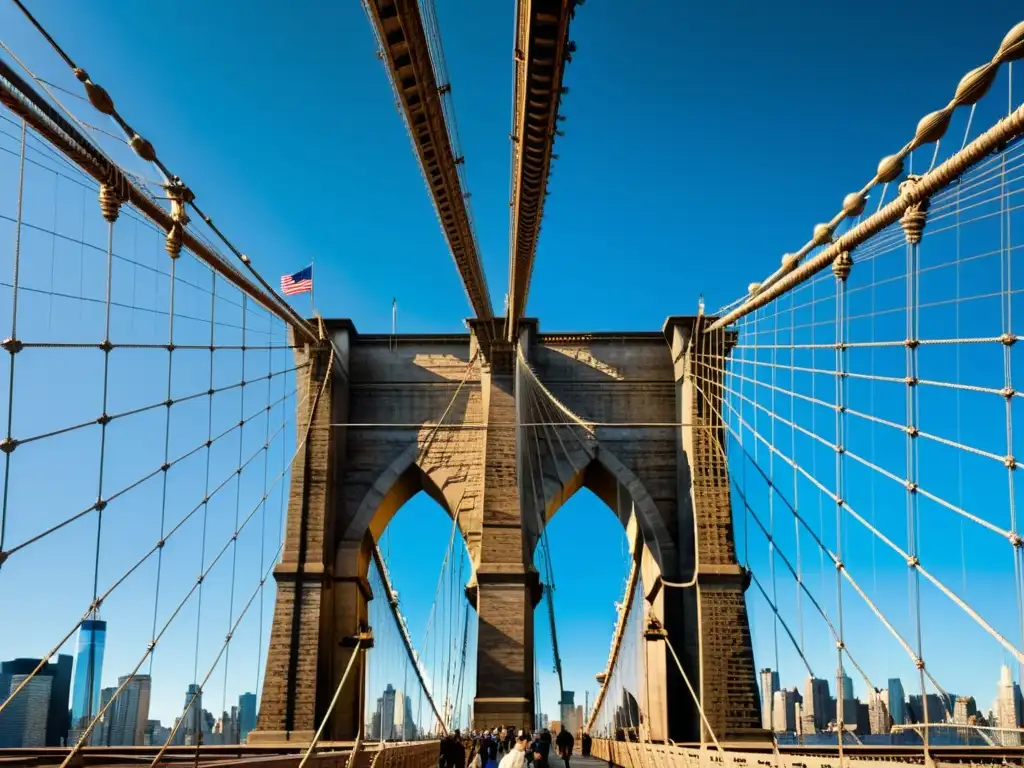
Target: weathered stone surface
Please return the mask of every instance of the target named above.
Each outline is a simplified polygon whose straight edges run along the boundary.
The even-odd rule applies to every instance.
[[[351,652],[338,644],[366,621],[369,594],[365,581],[372,544],[399,508],[418,491],[427,492],[455,519],[474,566],[467,588],[480,616],[474,727],[533,726],[533,611],[540,592],[532,555],[543,526],[580,487],[591,488],[624,523],[638,527],[651,570],[669,580],[696,579],[696,589],[645,588],[701,695],[712,726],[737,735],[759,724],[757,694],[740,570],[736,563],[718,407],[695,387],[699,367],[720,364],[713,350],[686,354],[692,319],[671,320],[663,333],[545,335],[523,330],[526,353],[540,382],[560,406],[534,391],[530,398],[518,391],[513,352],[493,349],[485,361],[472,335],[406,337],[359,335],[348,321],[326,322],[337,352],[333,374],[324,386],[329,345],[309,351],[319,363],[300,385],[299,437],[312,413],[310,436],[297,457],[292,476],[284,552],[275,573],[278,589],[258,728],[277,738],[302,739],[319,725]],[[658,730],[678,740],[698,733],[696,710],[672,663],[653,653],[664,680],[657,690]],[[355,738],[360,713],[359,686],[347,686],[328,730],[334,740]]]

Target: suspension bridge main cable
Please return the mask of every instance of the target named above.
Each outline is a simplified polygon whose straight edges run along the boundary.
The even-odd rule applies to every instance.
[[[91,155],[93,163],[84,169],[111,189],[122,200],[130,202],[163,226],[168,235],[168,247],[184,245],[268,309],[287,321],[311,342],[319,340],[315,330],[281,297],[252,264],[251,258],[242,253],[198,206],[193,193],[172,173],[158,156],[153,145],[134,130],[117,110],[109,93],[91,80],[87,72],[78,66],[20,0],[12,0],[29,21],[64,61],[83,85],[88,101],[99,112],[112,118],[127,137],[127,143],[140,158],[155,165],[165,177],[167,190],[177,189],[179,200],[193,209],[257,282],[258,288],[242,278],[239,273],[225,265],[221,258],[185,231],[188,221],[183,211],[169,215],[148,196],[138,190],[120,167],[70,124],[63,121],[28,87],[19,88],[22,96],[35,104],[63,134],[78,146],[68,154],[77,161],[84,154]],[[17,86],[19,78],[0,61],[0,76]],[[21,103],[13,104],[9,98],[3,100],[5,105],[29,119],[20,109]],[[73,121],[82,123],[50,93],[51,97]],[[32,124],[53,142],[55,137],[42,125]],[[32,78],[44,88],[39,78],[25,68]]]

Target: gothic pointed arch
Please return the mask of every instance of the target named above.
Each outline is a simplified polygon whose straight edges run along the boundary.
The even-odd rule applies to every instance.
[[[421,491],[431,497],[453,520],[467,493],[460,477],[442,465],[427,460],[419,444],[413,443],[405,448],[377,478],[363,497],[340,537],[340,543],[361,541],[367,533],[376,541],[380,538],[388,524],[402,506]],[[479,535],[474,529],[474,520],[468,515],[459,514],[458,527],[470,553],[471,561],[476,562]]]
[[[660,573],[676,574],[679,563],[677,542],[664,517],[654,500],[636,475],[610,451],[598,442],[592,456],[582,467],[573,466],[563,461],[557,462],[553,471],[544,476],[544,498],[543,524],[539,523],[537,511],[527,518],[529,528],[531,552],[535,548],[543,529],[565,503],[582,488],[587,488],[605,503],[627,531],[632,521],[638,528],[643,541]]]

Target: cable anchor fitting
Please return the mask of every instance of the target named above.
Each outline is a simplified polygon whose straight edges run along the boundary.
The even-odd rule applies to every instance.
[[[911,203],[906,210],[900,220],[900,224],[903,229],[907,244],[914,245],[920,243],[926,223],[929,204],[929,199],[922,199],[917,202]],[[917,186],[922,177],[918,175],[911,174],[899,185],[898,190],[901,197],[908,197]]]
[[[185,207],[194,200],[194,195],[181,181],[177,176],[163,186],[171,203],[171,212],[172,223],[167,232],[165,244],[165,250],[172,259],[179,258],[182,248],[185,228],[190,220]]]
[[[845,282],[848,278],[852,270],[853,260],[850,252],[845,250],[840,252],[832,262],[832,270],[836,279]]]
[[[666,640],[668,636],[667,631],[656,617],[650,616],[644,632],[644,638],[648,641],[657,641]]]
[[[113,223],[118,219],[120,207],[123,200],[117,189],[111,183],[102,183],[99,188],[98,199],[103,218],[109,223]]]
[[[375,643],[373,630],[369,625],[364,623],[359,632],[349,636],[343,637],[339,643],[340,646],[346,648],[359,648],[366,649],[373,648]]]

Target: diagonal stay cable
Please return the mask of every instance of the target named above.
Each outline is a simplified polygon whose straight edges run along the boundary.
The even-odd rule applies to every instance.
[[[1024,654],[1004,637],[975,610],[947,586],[924,568],[917,557],[913,557],[887,537],[870,522],[850,506],[846,500],[839,497],[793,459],[787,456],[746,422],[739,411],[730,403],[725,402],[743,426],[772,452],[803,475],[824,494],[847,512],[878,539],[903,558],[911,569],[916,570],[973,619],[1016,658],[1024,664]],[[741,441],[742,439],[730,425],[729,429]],[[740,393],[728,390],[739,398],[744,399]],[[702,363],[710,370],[718,371],[708,364]],[[698,387],[704,397],[710,403],[702,388]],[[833,556],[837,563],[842,562]]]
[[[154,639],[148,644],[146,652],[139,660],[130,674],[124,677],[118,688],[85,729],[81,737],[62,762],[60,768],[66,768],[76,763],[75,758],[87,741],[94,728],[138,673],[147,658],[151,656],[157,644],[197,587],[198,582],[170,616]],[[271,573],[276,562],[276,555],[270,565],[262,574],[261,578],[236,620],[230,628],[221,649],[203,681],[204,686],[230,642],[238,626],[255,600]],[[169,740],[174,736],[184,719],[184,715],[173,726]],[[166,750],[167,743],[158,753],[152,764],[154,766]],[[186,714],[195,699],[194,695],[185,710]],[[283,540],[277,551],[278,556],[283,548]],[[209,573],[209,568],[204,574]]]
[[[106,599],[146,562],[155,554],[163,549],[166,544],[205,503],[207,499],[198,503],[151,548],[131,566],[100,595],[95,599],[72,627],[51,649],[39,662],[35,669],[14,689],[6,700],[0,703],[0,714],[19,694],[80,627],[82,623],[100,607]],[[258,510],[265,502],[267,496],[288,473],[298,451],[297,450],[287,465],[270,484],[266,495],[260,499],[254,510]],[[208,567],[200,576],[187,597],[173,612],[175,617],[209,571]],[[266,450],[283,431],[286,424],[282,424],[261,450]],[[218,489],[226,486],[228,481],[238,473],[233,471]],[[241,532],[241,528],[229,539],[229,543]],[[254,512],[245,518],[247,523]],[[151,641],[151,646],[155,646],[155,641]]]
[[[404,644],[432,708],[443,728],[445,727],[418,663],[412,641],[398,608],[398,599],[393,589],[384,559],[375,541],[374,546],[374,555],[386,586],[389,600],[399,626]],[[466,370],[456,389],[437,422],[433,424],[423,443],[418,449],[415,463],[418,465],[426,455],[435,437],[447,418],[474,370],[479,353],[478,349],[471,357],[467,364]],[[452,526],[448,543],[442,563],[434,598],[426,626],[424,644],[427,640],[434,620],[446,568],[453,553],[462,499],[461,497],[453,515]]]
[[[895,628],[886,616],[863,590],[837,556],[821,540],[802,515],[794,512],[798,519],[824,554],[828,557],[879,620],[889,631],[912,660],[916,667],[920,668],[938,690],[944,690],[924,665],[924,660],[916,654],[907,641]],[[733,412],[744,427],[771,450],[777,451],[777,455],[784,461],[794,467],[827,495],[831,494],[821,483],[796,462],[780,452],[750,426],[728,400],[723,399],[723,403]],[[727,422],[723,423],[738,441],[742,441],[742,436]],[[696,388],[710,405],[711,401],[698,383]]]
[[[443,722],[425,679],[417,656],[414,649],[408,627],[404,617],[398,609],[398,597],[393,587],[388,569],[379,547],[375,545],[373,552],[373,557],[379,571],[387,600],[390,605],[403,640],[407,654],[412,662],[421,686],[435,715],[443,727]]]
[[[294,395],[296,391],[292,390],[281,398],[260,409],[244,419],[198,445],[116,491],[109,496],[66,518],[45,530],[0,553],[0,566],[14,554],[62,529],[68,525],[128,493],[146,482],[212,445],[283,402]],[[225,486],[237,474],[264,450],[265,446],[256,450],[241,467],[234,470],[201,502],[200,506]]]
[[[539,519],[540,538],[547,584],[544,590],[546,596],[553,654],[554,670],[558,678],[560,695],[564,694],[564,684],[562,666],[557,637],[554,602],[555,580],[547,533],[547,519]],[[538,506],[538,518],[546,518],[546,500],[543,496],[543,467],[536,427],[533,428],[534,441],[537,446],[537,471],[539,475],[539,484],[534,484],[535,489],[539,488],[541,495]],[[538,402],[539,397],[533,388],[528,388],[528,397],[543,410],[543,404]],[[552,455],[550,439],[545,432],[545,443],[548,447],[548,454]],[[560,440],[559,442],[571,465],[571,459]],[[531,473],[533,468],[531,463]]]
[[[63,435],[107,421],[107,423],[148,412],[161,407],[171,408],[172,406],[227,392],[263,381],[268,381],[276,377],[294,373],[308,366],[307,362],[279,371],[272,371],[266,375],[249,379],[243,379],[237,382],[219,387],[209,388],[176,398],[168,397],[163,400],[112,414],[104,414],[97,418],[19,439],[13,437],[10,444],[12,450],[17,447],[53,437]],[[155,345],[155,348],[167,349],[167,345]],[[194,347],[198,349],[209,349],[208,345]],[[255,348],[246,346],[244,351],[249,351]],[[218,347],[217,351],[226,351],[224,347]],[[274,347],[274,349],[283,349],[286,347]],[[175,350],[183,349],[175,345]]]
[[[200,589],[205,579],[216,565],[237,541],[239,535],[264,505],[268,494],[264,494],[210,562],[200,574],[184,597],[178,604],[154,639],[148,644],[147,649],[136,666],[134,675],[154,650],[160,639],[195,593]],[[165,743],[154,759],[152,765],[157,765],[184,719],[189,709],[223,656],[236,628],[258,594],[276,561],[276,556],[226,637],[217,656],[199,688],[187,705],[182,717],[171,731]],[[288,473],[292,465],[309,438],[316,409],[331,378],[333,350],[324,380],[317,391],[310,409],[310,413],[303,436],[287,465],[275,479],[270,490]],[[101,712],[95,716],[78,743],[62,764],[61,768],[65,768],[88,739],[88,735],[99,721],[106,708],[110,707],[128,684],[126,680]],[[287,416],[276,434],[282,432],[287,422]],[[261,450],[267,450],[268,444]],[[205,506],[205,500],[199,506]]]
[[[414,463],[418,465],[425,457],[431,446],[436,435],[443,425],[473,371],[479,353],[479,349],[471,357],[467,365],[466,371],[438,421],[432,425],[431,429],[423,443],[418,449],[416,459]],[[429,634],[442,584],[445,568],[452,550],[461,506],[461,499],[457,506],[453,518],[449,541],[442,564],[431,612],[425,631],[425,640]]]

